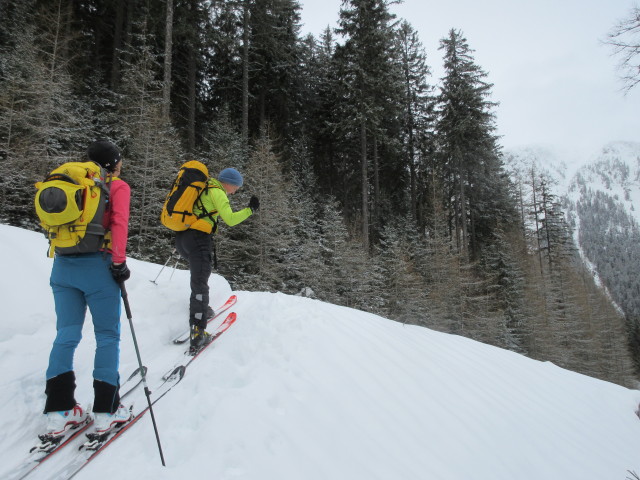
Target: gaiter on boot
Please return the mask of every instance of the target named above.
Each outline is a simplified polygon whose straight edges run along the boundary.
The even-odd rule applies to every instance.
[[[94,390],[94,399],[93,412],[98,413],[114,413],[117,409],[120,403],[119,386],[115,386],[99,380],[94,380],[93,384]]]
[[[47,380],[46,383],[45,393],[47,397],[45,405],[44,413],[70,410],[77,404],[74,395],[76,386],[75,379],[75,375],[73,371],[69,371]]]

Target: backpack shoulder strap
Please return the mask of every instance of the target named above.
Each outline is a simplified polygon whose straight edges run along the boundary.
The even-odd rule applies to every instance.
[[[213,221],[214,225],[217,223],[214,217],[218,212],[214,210],[210,212],[206,210],[202,201],[201,197],[209,190],[214,188],[221,189],[222,187],[217,184],[208,180],[205,186],[196,199],[196,203],[201,210],[203,212],[196,217],[199,219],[208,218]]]

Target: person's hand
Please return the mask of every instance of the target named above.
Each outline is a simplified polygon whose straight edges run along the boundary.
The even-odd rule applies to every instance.
[[[130,278],[131,273],[125,262],[118,264],[112,263],[110,266],[110,270],[113,277],[116,283],[120,284],[124,282]]]
[[[257,211],[260,207],[260,203],[258,198],[256,196],[252,196],[250,199],[248,207],[251,208],[252,212],[253,212]]]

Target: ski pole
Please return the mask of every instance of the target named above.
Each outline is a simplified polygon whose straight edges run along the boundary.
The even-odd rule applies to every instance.
[[[132,335],[135,349],[140,369],[142,373],[142,379],[150,413],[161,459],[162,465],[166,467],[160,440],[160,439],[150,397],[150,393],[146,380],[146,374],[143,367],[139,349],[135,332],[132,320],[132,316],[127,294],[124,283],[124,281],[120,283],[121,293],[124,304],[127,317],[128,318]]]
[[[154,280],[149,280],[153,283],[157,285],[156,280],[158,279],[162,272],[169,262],[174,255],[176,251],[176,249],[174,248],[171,253],[167,260]]]
[[[177,266],[180,261],[180,258],[178,258],[175,263],[169,280],[171,281],[174,274],[176,270]]]

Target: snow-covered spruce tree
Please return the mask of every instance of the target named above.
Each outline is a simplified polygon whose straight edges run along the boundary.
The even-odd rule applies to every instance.
[[[291,266],[288,289],[299,292],[303,295],[319,298],[323,291],[322,285],[325,281],[328,272],[322,254],[322,233],[320,222],[325,198],[317,189],[317,179],[312,167],[308,150],[304,138],[294,142],[288,155],[290,159],[290,170],[293,181],[291,193],[293,202],[297,205],[298,217],[294,232],[294,242],[287,261]]]
[[[248,159],[248,152],[237,126],[233,123],[229,109],[225,105],[219,114],[206,130],[206,134],[203,139],[201,151],[197,154],[203,158],[203,162],[208,166],[211,176],[216,176],[223,168],[232,167],[237,169],[241,172],[244,172]]]
[[[352,291],[351,281],[353,280],[349,266],[351,261],[349,243],[349,235],[338,202],[330,196],[327,196],[322,204],[320,214],[317,221],[320,236],[319,253],[323,268],[315,280],[315,289],[317,297],[332,303],[351,306],[349,296]]]
[[[486,291],[491,297],[489,307],[497,320],[493,334],[494,338],[490,343],[519,352],[524,352],[524,337],[527,333],[527,314],[523,294],[525,286],[525,275],[518,261],[518,248],[522,243],[522,239],[518,237],[518,233],[515,231],[510,234],[496,231],[496,237],[484,250],[479,263],[478,273],[486,280]]]
[[[380,294],[384,302],[383,309],[385,316],[404,323],[424,325],[429,304],[427,295],[428,291],[425,277],[420,272],[417,260],[418,246],[418,238],[415,223],[411,220],[411,216],[407,215],[406,217],[386,226],[383,232],[376,260],[380,267],[380,274],[384,281],[385,288]]]
[[[295,244],[294,237],[298,217],[298,207],[292,200],[291,191],[293,186],[292,179],[284,173],[277,155],[272,148],[272,143],[265,128],[260,138],[255,141],[244,175],[245,183],[239,193],[230,198],[233,210],[237,210],[246,206],[251,195],[256,195],[260,200],[260,210],[244,222],[232,228],[220,223],[220,236],[216,242],[218,254],[220,273],[231,282],[234,288],[271,291],[287,291],[291,274],[291,266],[287,261]]]

